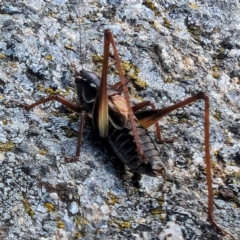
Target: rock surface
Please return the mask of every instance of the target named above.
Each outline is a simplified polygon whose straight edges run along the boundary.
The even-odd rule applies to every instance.
[[[220,236],[207,221],[207,193],[203,143],[204,127],[204,103],[199,101],[170,114],[160,121],[163,137],[168,138],[178,137],[173,144],[159,144],[159,154],[167,160],[172,172],[172,179],[160,179],[143,176],[138,186],[131,180],[131,174],[122,167],[104,142],[98,138],[90,125],[85,126],[80,162],[67,163],[63,160],[65,155],[74,156],[77,144],[78,116],[56,102],[47,103],[28,112],[16,106],[16,102],[29,104],[52,94],[58,94],[72,101],[76,100],[73,72],[69,60],[81,70],[81,61],[85,68],[101,73],[103,49],[103,30],[109,28],[113,31],[125,74],[130,81],[129,88],[133,104],[149,99],[159,108],[171,105],[200,91],[206,92],[210,99],[210,111],[211,131],[210,135],[215,209],[214,218],[222,228],[232,233],[235,237],[240,236],[240,181],[240,68],[239,64],[240,8],[238,1],[182,1],[150,1],[116,1],[82,1],[77,4],[72,0],[23,0],[18,2],[6,0],[0,6],[0,202],[0,239],[154,239],[160,239],[168,230],[167,222],[174,222],[179,236],[185,239],[228,239],[228,236]],[[108,83],[112,84],[118,80],[112,58]],[[155,128],[149,128],[149,134],[154,138]],[[82,36],[80,41],[79,36],[80,30]]]

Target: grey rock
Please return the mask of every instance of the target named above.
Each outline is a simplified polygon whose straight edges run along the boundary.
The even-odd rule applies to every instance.
[[[74,215],[77,213],[78,213],[79,210],[78,209],[77,203],[75,202],[71,202],[69,208],[68,209],[71,214]]]
[[[66,108],[57,103],[50,102],[35,108],[29,112],[16,106],[12,100],[22,103],[30,104],[48,96],[53,88],[70,101],[76,101],[76,93],[73,74],[68,59],[81,70],[81,55],[85,69],[101,72],[101,61],[93,61],[95,56],[103,56],[103,30],[110,27],[114,33],[121,60],[130,66],[130,72],[148,85],[145,89],[137,87],[134,79],[130,79],[129,87],[134,104],[141,100],[154,102],[157,108],[163,108],[185,99],[200,91],[206,92],[210,99],[210,123],[211,160],[214,170],[213,178],[215,194],[221,185],[232,185],[234,199],[220,199],[219,195],[214,195],[214,218],[219,225],[236,236],[240,236],[239,201],[239,154],[240,150],[239,123],[239,103],[240,87],[239,50],[240,12],[236,1],[167,1],[93,1],[55,0],[40,1],[34,0],[20,2],[7,0],[0,3],[0,152],[0,239],[73,239],[77,236],[82,239],[154,239],[167,232],[166,221],[171,220],[179,225],[186,239],[227,239],[216,232],[207,220],[207,193],[203,146],[204,138],[204,103],[200,101],[180,109],[161,119],[160,124],[164,140],[177,137],[174,143],[158,145],[160,157],[167,161],[167,173],[169,178],[151,178],[144,175],[138,184],[131,180],[133,175],[127,173],[118,165],[115,157],[95,134],[90,125],[86,123],[80,160],[74,163],[65,163],[64,156],[72,156],[76,153],[78,122]],[[111,56],[111,64],[108,80],[113,84],[119,80],[114,67],[114,60]],[[80,54],[78,15],[80,19],[82,52]],[[150,136],[155,140],[155,130],[152,126],[149,130]],[[47,212],[46,203],[53,205],[53,209]],[[46,32],[54,41],[50,40],[42,30]]]

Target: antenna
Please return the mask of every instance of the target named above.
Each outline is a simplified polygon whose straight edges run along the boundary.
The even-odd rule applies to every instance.
[[[69,63],[72,68],[73,68],[76,74],[77,70],[75,66],[69,58],[68,56],[63,50],[57,43],[55,39],[50,36],[45,30],[41,28],[41,24],[40,24],[33,19],[33,18],[28,15],[30,14],[28,14],[22,10],[20,12],[22,13],[30,19],[36,26],[40,25],[40,28],[39,29],[46,35],[49,40],[53,42],[64,56],[65,56]],[[22,4],[26,7],[29,7],[24,3]],[[18,7],[20,6],[18,5],[17,5]]]
[[[82,40],[82,25],[80,20],[80,16],[82,15],[81,7],[80,9],[80,13],[78,10],[78,8],[75,8],[75,11],[77,16],[77,20],[79,28],[79,35],[80,47],[80,51],[79,55],[80,63],[82,67],[82,69],[84,69],[83,64],[83,55]],[[79,5],[77,1],[76,0],[75,3],[78,7]],[[83,5],[83,9],[84,7],[84,3],[85,2],[81,1]],[[84,36],[84,41],[86,44],[86,40]]]
[[[84,41],[86,44],[86,38],[85,33],[83,37],[82,35],[82,31],[84,30],[82,27],[81,20],[80,20],[85,11],[85,5],[84,0],[80,0],[80,1],[75,0],[74,5],[73,11],[76,13],[77,19],[77,24],[79,28],[79,33],[80,49],[79,56],[80,64],[82,67],[82,69],[84,69],[83,65],[84,60],[83,55],[83,47],[82,40],[84,37]],[[47,38],[55,44],[60,51],[66,58],[68,61],[70,65],[74,70],[75,74],[77,73],[77,68],[69,58],[68,56],[63,50],[57,43],[55,39],[50,36],[44,29],[40,28],[39,28],[47,37]],[[22,13],[30,19],[36,26],[39,25],[41,26],[41,24],[40,24],[31,17],[22,9],[19,11]],[[22,6],[29,8],[28,4],[27,6],[24,2],[20,2],[22,3]],[[80,3],[78,2],[82,3],[82,7],[78,9],[76,6],[78,7]],[[36,10],[31,8],[30,7],[31,10],[32,11],[36,13]],[[17,7],[21,7],[16,3],[13,3],[13,4],[19,6]],[[87,44],[86,46],[85,53],[87,52]]]

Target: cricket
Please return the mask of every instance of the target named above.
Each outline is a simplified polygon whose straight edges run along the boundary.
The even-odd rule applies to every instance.
[[[212,227],[218,231],[221,235],[227,235],[233,239],[235,239],[233,235],[219,226],[214,218],[214,195],[212,185],[212,177],[210,153],[210,128],[209,111],[210,105],[209,98],[206,93],[200,92],[173,105],[159,109],[156,108],[153,102],[145,101],[132,106],[127,86],[128,82],[123,73],[120,59],[114,39],[114,37],[110,29],[105,29],[104,33],[103,70],[100,78],[95,72],[83,68],[79,71],[69,59],[66,59],[69,63],[74,72],[75,83],[78,103],[74,103],[58,95],[52,95],[29,105],[25,105],[18,102],[15,105],[28,111],[32,110],[33,108],[51,101],[57,101],[73,111],[79,113],[79,128],[77,140],[76,152],[75,156],[65,156],[66,163],[81,161],[81,149],[83,142],[83,133],[86,122],[90,122],[98,136],[102,138],[106,138],[112,150],[120,161],[135,173],[140,174],[144,174],[153,177],[163,176],[164,178],[168,178],[168,167],[162,160],[160,156],[155,142],[162,143],[173,143],[175,139],[163,139],[161,133],[160,127],[158,123],[162,118],[173,111],[200,100],[204,102],[204,144],[206,171],[206,179],[208,195],[208,220]],[[108,73],[110,49],[112,47],[114,59],[119,76],[120,81],[113,85],[108,84]],[[155,126],[157,140],[155,141],[150,137],[147,129],[152,126]]]
[[[88,71],[83,69],[79,72],[75,69],[75,81],[79,104],[75,104],[59,96],[54,95],[27,106],[19,104],[19,106],[28,111],[37,106],[54,100],[59,102],[74,111],[80,113],[80,119],[77,148],[75,157],[65,157],[66,161],[79,161],[82,143],[82,135],[86,116],[90,117],[94,128],[101,138],[107,138],[110,145],[118,158],[127,166],[136,173],[148,175],[154,177],[161,175],[167,174],[168,170],[160,158],[157,150],[146,129],[152,125],[156,126],[157,137],[159,142],[165,142],[161,137],[159,125],[157,123],[162,117],[175,110],[200,99],[205,102],[205,137],[204,141],[205,149],[205,157],[207,178],[208,196],[208,220],[216,230],[221,233],[230,235],[232,237],[229,233],[218,226],[213,217],[213,195],[211,175],[209,132],[209,98],[205,93],[201,92],[183,101],[166,108],[160,109],[156,109],[153,103],[147,101],[131,107],[127,88],[116,46],[111,31],[107,28],[104,32],[104,56],[103,69],[101,79],[92,71]],[[114,56],[119,74],[120,82],[112,86],[108,86],[107,81],[109,51],[110,43],[114,51]],[[153,109],[142,110],[145,106],[151,106]],[[165,140],[171,143],[172,140]],[[123,91],[124,97],[122,95]]]

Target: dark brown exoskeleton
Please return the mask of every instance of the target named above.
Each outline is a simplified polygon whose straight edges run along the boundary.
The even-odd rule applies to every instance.
[[[166,165],[161,159],[155,144],[150,137],[146,129],[155,124],[156,128],[157,136],[159,142],[164,142],[161,137],[159,126],[157,122],[165,115],[175,110],[200,99],[204,100],[205,104],[205,138],[204,142],[208,192],[208,220],[220,233],[227,234],[234,239],[232,235],[218,226],[213,219],[213,196],[210,161],[209,124],[209,98],[205,93],[201,92],[185,100],[166,108],[160,109],[155,109],[154,105],[148,101],[136,105],[131,107],[125,80],[121,69],[119,56],[115,45],[111,31],[107,29],[104,33],[104,56],[103,69],[101,79],[99,79],[95,73],[82,69],[79,73],[75,68],[75,81],[77,89],[79,104],[75,104],[59,96],[52,96],[48,97],[28,106],[20,105],[27,110],[29,110],[38,105],[53,100],[60,102],[72,110],[80,113],[80,122],[77,147],[76,156],[72,158],[66,157],[66,161],[74,161],[79,159],[82,142],[82,136],[85,118],[87,116],[91,118],[93,126],[100,137],[107,138],[110,145],[118,158],[127,166],[136,173],[148,175],[154,177],[165,174],[168,170]],[[119,73],[120,82],[112,86],[108,86],[107,81],[107,77],[109,50],[110,44],[112,45],[117,68]],[[144,110],[142,109],[149,105],[152,109]],[[124,97],[120,96],[123,91]],[[167,141],[172,142],[173,140]]]

